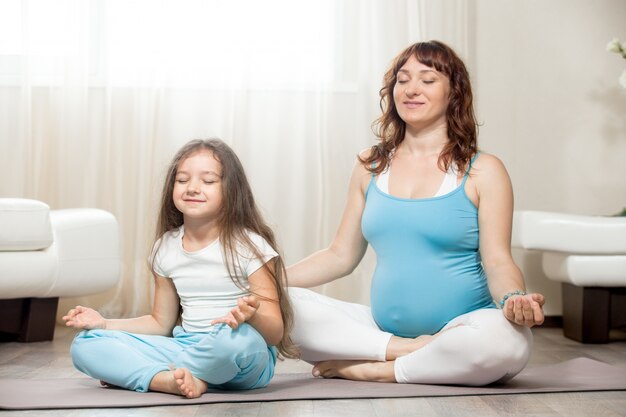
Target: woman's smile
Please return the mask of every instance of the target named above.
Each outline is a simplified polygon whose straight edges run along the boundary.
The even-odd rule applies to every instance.
[[[404,106],[409,109],[416,109],[420,108],[425,104],[424,102],[416,101],[405,101],[404,103],[403,101]]]

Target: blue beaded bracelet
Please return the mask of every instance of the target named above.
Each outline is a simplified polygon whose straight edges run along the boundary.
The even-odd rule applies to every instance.
[[[509,292],[505,294],[502,298],[499,303],[501,309],[503,308],[506,301],[507,300],[511,297],[517,295],[523,295],[521,296],[528,294],[524,291],[518,290],[514,290],[516,291]]]

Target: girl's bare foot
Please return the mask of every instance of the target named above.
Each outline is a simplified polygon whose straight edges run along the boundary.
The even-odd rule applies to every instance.
[[[206,392],[208,387],[206,382],[192,375],[192,373],[186,368],[178,368],[172,372],[174,372],[174,377],[179,390],[182,395],[188,398],[196,398],[200,396],[205,392]]]
[[[314,367],[312,372],[314,376],[320,376],[326,378],[341,378],[353,380],[380,382],[395,382],[394,361],[383,362],[375,361],[358,361],[332,360],[317,363]]]
[[[189,398],[196,398],[202,395],[208,388],[207,383],[193,376],[189,370],[185,368],[179,368],[171,371],[163,371],[156,374],[150,383],[149,390],[174,394],[179,394]]]

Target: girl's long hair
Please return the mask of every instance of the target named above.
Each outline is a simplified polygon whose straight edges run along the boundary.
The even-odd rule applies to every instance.
[[[224,249],[225,264],[232,280],[240,289],[248,291],[239,273],[239,256],[237,246],[242,245],[250,250],[256,258],[263,262],[263,257],[249,237],[247,232],[253,232],[263,237],[278,254],[279,252],[273,232],[264,221],[256,205],[251,189],[240,160],[229,146],[219,139],[208,139],[206,140],[192,140],[182,147],[174,157],[168,169],[162,195],[153,248],[165,233],[176,229],[183,225],[183,215],[175,206],[172,197],[176,174],[179,164],[194,153],[204,150],[210,151],[222,166],[222,176],[221,183],[223,199],[219,221],[220,227],[219,239]],[[289,337],[293,326],[293,312],[286,290],[286,270],[281,255],[273,258],[274,264],[273,270],[264,264],[263,268],[273,277],[278,295],[278,301],[260,297],[266,301],[279,303],[284,328],[283,337],[277,348],[284,357],[294,358],[298,356],[298,349]],[[152,259],[156,258],[157,246],[153,253]]]
[[[383,86],[380,90],[380,107],[383,113],[372,125],[379,142],[372,147],[368,157],[358,158],[370,172],[378,174],[385,170],[390,162],[391,153],[405,138],[406,124],[399,115],[394,100],[393,91],[397,81],[397,74],[401,67],[413,56],[421,63],[435,69],[448,77],[450,84],[449,102],[446,113],[448,142],[439,156],[438,165],[443,171],[447,171],[451,164],[455,163],[459,172],[466,172],[472,157],[477,151],[477,139],[478,127],[474,111],[471,85],[468,72],[463,62],[450,47],[441,42],[433,41],[416,43],[408,47],[395,58],[383,79]]]

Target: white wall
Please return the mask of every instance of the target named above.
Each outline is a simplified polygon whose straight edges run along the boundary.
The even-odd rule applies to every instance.
[[[626,60],[605,50],[606,44],[615,37],[626,42],[626,0],[601,0],[592,2],[584,0],[481,0],[475,2],[475,49],[469,64],[473,78],[479,119],[483,124],[480,130],[479,144],[484,150],[500,157],[508,168],[514,187],[517,210],[538,210],[600,215],[613,214],[626,207],[626,90],[619,86],[617,79],[626,65]],[[560,285],[550,281],[542,274],[538,254],[516,250],[514,256],[525,274],[529,289],[547,294],[546,313],[554,315],[561,314]]]

